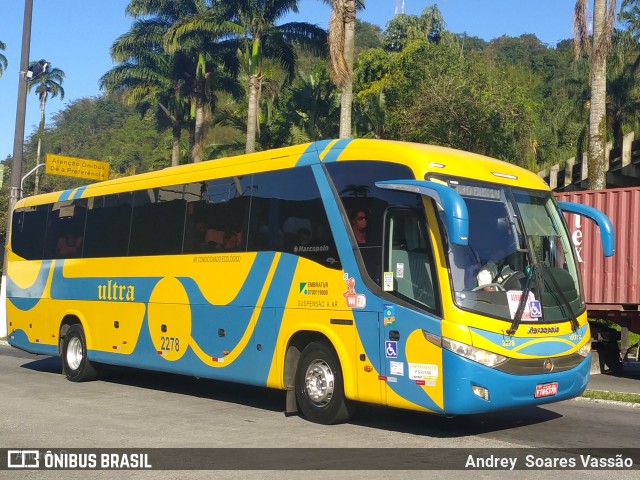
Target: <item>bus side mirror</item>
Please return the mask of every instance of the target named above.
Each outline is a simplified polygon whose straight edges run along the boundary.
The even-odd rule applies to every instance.
[[[592,207],[577,203],[561,201],[557,204],[563,212],[571,213],[583,216],[588,218],[598,225],[600,233],[604,254],[605,256],[609,257],[614,254],[614,230],[610,219],[602,212]]]
[[[420,180],[391,180],[389,181],[380,181],[375,183],[376,187],[387,189],[411,192],[430,197],[436,201],[443,209],[448,235],[451,243],[457,245],[468,246],[469,224],[468,211],[465,203],[462,197],[453,189],[447,186],[435,182]]]

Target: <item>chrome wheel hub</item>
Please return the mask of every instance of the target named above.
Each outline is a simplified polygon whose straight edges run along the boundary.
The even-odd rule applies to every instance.
[[[82,343],[78,337],[73,337],[69,342],[67,348],[66,357],[67,365],[73,370],[77,370],[81,363],[83,356],[83,352]]]
[[[327,405],[332,399],[334,392],[334,375],[327,363],[322,360],[314,360],[308,367],[305,374],[305,391],[311,401],[320,406]]]

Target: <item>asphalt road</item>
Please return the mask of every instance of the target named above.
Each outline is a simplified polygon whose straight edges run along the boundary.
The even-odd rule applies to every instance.
[[[59,359],[27,354],[0,344],[0,448],[99,448],[139,449],[144,448],[306,448],[325,456],[324,448],[387,448],[390,455],[411,449],[449,448],[464,449],[511,449],[538,447],[563,451],[574,448],[627,448],[640,446],[640,408],[573,400],[534,408],[448,419],[415,412],[361,405],[354,420],[346,425],[323,426],[310,423],[296,416],[284,417],[284,393],[267,389],[130,369],[111,369],[100,382],[70,383],[62,376]],[[303,473],[287,470],[291,465],[281,465],[284,471],[250,472],[245,471],[203,472],[91,472],[20,472],[20,478],[55,478],[89,478],[139,478],[246,478],[249,472],[255,478],[323,478],[336,476],[336,471],[307,471]],[[528,471],[508,472],[483,471],[455,471],[456,478],[492,478],[503,475],[507,478],[533,478],[545,473]],[[340,473],[340,478],[399,478],[397,471],[348,471]],[[560,471],[555,477],[612,478],[603,471]],[[401,478],[443,477],[442,472],[404,472]],[[616,478],[637,478],[637,471],[615,471]],[[14,472],[0,471],[0,478],[18,478]],[[307,469],[304,465],[296,464],[297,469]]]

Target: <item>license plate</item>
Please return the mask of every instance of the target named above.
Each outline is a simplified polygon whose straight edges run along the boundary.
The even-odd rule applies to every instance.
[[[551,382],[553,383],[537,384],[535,390],[535,398],[539,398],[544,397],[556,395],[558,391],[558,382]]]

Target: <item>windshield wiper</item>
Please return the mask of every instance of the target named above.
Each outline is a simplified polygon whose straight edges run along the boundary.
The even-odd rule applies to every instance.
[[[526,281],[523,293],[518,304],[518,307],[514,316],[512,323],[510,327],[506,332],[509,336],[514,336],[521,322],[522,317],[532,286],[532,280],[536,272],[536,266],[537,265],[533,264],[530,271]]]
[[[542,299],[544,291],[544,284],[546,278],[550,279],[553,288],[558,294],[563,305],[566,305],[569,313],[572,331],[577,331],[579,327],[579,323],[570,303],[566,297],[557,281],[554,277],[553,273],[549,271],[547,276],[543,276],[543,271],[550,269],[544,262],[531,264],[531,270],[528,276],[522,296],[520,300],[510,328],[506,333],[511,336],[515,334],[521,322],[528,298],[532,288],[532,280],[535,276],[539,291],[541,309],[544,308],[542,304]]]
[[[570,303],[564,294],[560,286],[546,263],[542,262],[541,265],[543,269],[547,270],[549,274],[544,278],[549,278],[555,291],[559,296],[563,304],[567,307],[569,314],[572,331],[577,331],[579,327],[579,323]],[[542,292],[540,295],[542,301]]]

